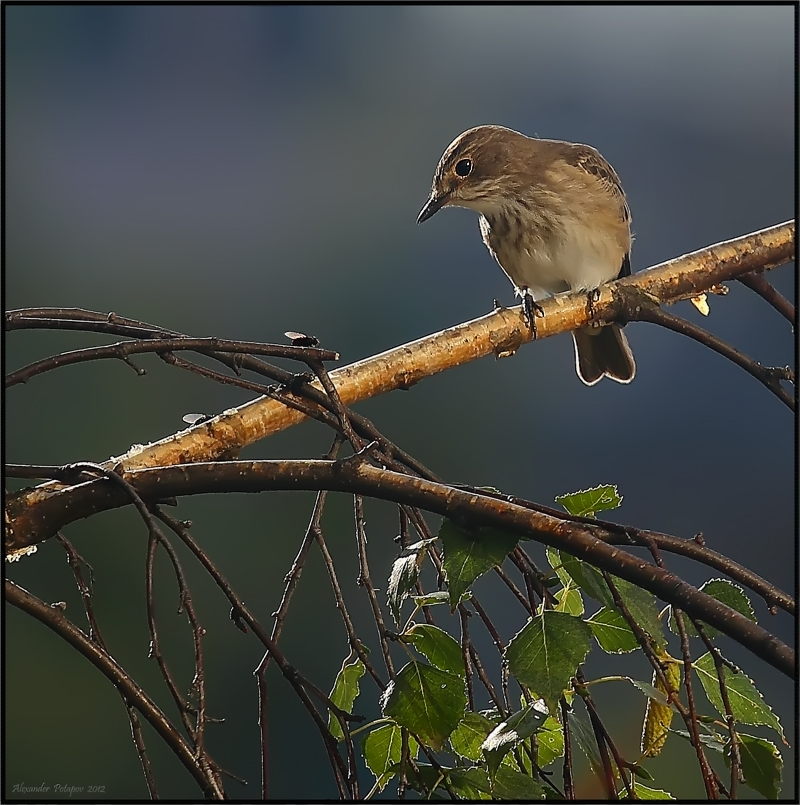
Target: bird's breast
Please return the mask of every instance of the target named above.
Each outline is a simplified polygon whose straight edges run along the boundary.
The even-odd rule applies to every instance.
[[[505,212],[481,216],[480,226],[484,243],[517,288],[529,287],[537,298],[569,290],[578,291],[592,290],[618,276],[627,250],[615,231],[605,232],[596,227],[575,221],[554,220],[530,215],[527,211],[510,210]]]

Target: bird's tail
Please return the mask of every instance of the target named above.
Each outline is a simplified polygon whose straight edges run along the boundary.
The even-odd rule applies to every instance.
[[[593,385],[605,376],[624,384],[630,383],[634,379],[636,368],[634,358],[626,337],[619,324],[610,324],[597,328],[583,328],[572,332],[574,338],[576,358],[576,370],[579,377],[586,385]]]

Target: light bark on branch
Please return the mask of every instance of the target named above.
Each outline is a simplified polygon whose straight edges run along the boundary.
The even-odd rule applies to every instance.
[[[769,270],[794,259],[794,223],[788,222],[696,251],[601,287],[592,315],[585,294],[569,294],[542,301],[545,315],[535,321],[538,340],[586,325],[591,320],[625,317],[628,299],[638,297],[660,304],[671,304],[697,295],[723,282],[759,270]],[[501,355],[512,353],[533,337],[519,307],[497,310],[477,319],[450,328],[332,371],[330,375],[345,406],[398,388],[407,388],[424,378],[490,354]],[[129,471],[235,457],[241,448],[301,422],[306,415],[274,399],[262,397],[147,446],[137,445],[124,454],[101,465]],[[70,488],[52,480],[36,487],[14,502],[18,511]],[[13,520],[6,511],[6,548],[20,547],[13,536]]]
[[[394,390],[409,387],[426,377],[491,354],[511,353],[533,337],[523,318],[521,305],[507,309],[499,309],[479,318],[424,337],[333,371],[331,377],[345,406]],[[697,295],[720,283],[759,269],[769,270],[794,258],[794,223],[788,222],[682,256],[601,287],[599,300],[594,304],[595,316],[613,318],[616,285],[637,289],[662,304],[671,304]],[[262,397],[226,412],[211,420],[149,445],[132,450],[118,459],[126,469],[133,469],[212,460],[294,425],[307,417],[275,400]],[[536,321],[537,339],[570,331],[588,323],[591,317],[584,294],[569,294],[542,301],[545,315]]]

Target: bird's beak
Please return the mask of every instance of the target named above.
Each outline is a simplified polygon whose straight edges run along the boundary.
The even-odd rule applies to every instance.
[[[430,218],[444,206],[446,205],[449,199],[449,193],[437,195],[436,191],[433,191],[418,216],[417,224],[422,223]]]

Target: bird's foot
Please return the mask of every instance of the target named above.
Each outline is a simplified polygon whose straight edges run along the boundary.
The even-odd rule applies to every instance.
[[[600,289],[593,289],[587,293],[587,305],[591,326],[595,327],[599,327],[600,323],[595,320],[596,311],[595,310],[595,303],[599,301],[600,297]]]
[[[534,340],[537,336],[536,325],[535,320],[536,316],[544,317],[544,309],[535,301],[533,296],[528,288],[522,288],[522,297],[523,313],[525,321],[532,333]]]

